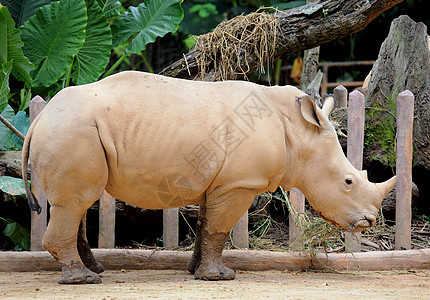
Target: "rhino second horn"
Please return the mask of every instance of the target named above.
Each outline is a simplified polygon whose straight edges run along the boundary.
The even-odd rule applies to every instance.
[[[392,178],[382,183],[377,183],[375,184],[377,189],[382,196],[383,199],[385,196],[394,186],[396,184],[397,178],[398,177],[394,176]]]

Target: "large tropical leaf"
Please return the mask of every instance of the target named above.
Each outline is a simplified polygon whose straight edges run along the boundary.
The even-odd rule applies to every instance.
[[[87,21],[87,14],[85,0],[64,0],[60,2],[54,2],[49,6],[45,6],[39,9],[35,15],[22,25],[22,39],[24,43],[24,53],[37,68],[30,73],[33,79],[33,86],[48,86],[57,81],[70,67],[73,62],[74,57],[82,46],[85,38],[85,29]]]
[[[155,41],[156,37],[161,37],[170,32],[175,32],[179,24],[183,18],[183,11],[181,7],[181,0],[146,0],[137,7],[132,7],[113,23],[112,28],[114,47],[123,43],[132,36],[136,35],[127,47],[126,51],[129,53],[136,53],[145,49],[146,44]]]
[[[25,22],[32,16],[34,15],[39,8],[45,5],[50,4],[54,0],[1,0],[2,5],[7,6],[17,27],[21,26]]]
[[[106,18],[109,19],[113,18],[118,17],[120,16],[120,12],[121,2],[116,0],[97,0],[97,1],[103,12]]]
[[[85,41],[83,47],[80,49],[73,67],[72,81],[77,85],[89,83],[96,81],[105,70],[106,66],[109,62],[112,45],[112,36],[109,24],[98,4],[94,1],[90,0],[87,7],[88,15],[88,20],[86,28],[86,32]]]
[[[3,232],[4,235],[9,237],[15,246],[15,250],[28,250],[30,247],[30,231],[26,228],[20,224],[16,222],[12,222],[12,223],[7,224],[5,229]]]
[[[26,193],[24,182],[21,178],[16,178],[8,176],[1,176],[0,179],[0,190],[1,190],[5,193],[12,195],[25,195]]]
[[[15,145],[12,139],[13,132],[2,123],[0,121],[0,150],[15,150]],[[11,123],[13,122],[15,115],[13,109],[9,106],[11,105],[7,105],[5,109],[3,110],[1,114],[5,119]]]
[[[30,124],[30,118],[28,117],[24,111],[19,111],[14,118],[13,122],[12,120],[12,125],[25,136],[29,128]],[[21,150],[23,145],[23,142],[17,135],[13,134],[12,136],[12,140],[16,147]]]
[[[34,67],[24,55],[22,49],[23,44],[20,35],[20,31],[14,27],[14,22],[12,19],[7,7],[1,7],[0,10],[0,65],[9,61],[13,61],[12,72],[17,79],[23,81],[29,85],[31,82],[31,78],[29,73]]]
[[[4,63],[0,65],[0,114],[8,104],[7,96],[10,90],[9,87],[9,76],[11,72],[12,68],[12,61]]]

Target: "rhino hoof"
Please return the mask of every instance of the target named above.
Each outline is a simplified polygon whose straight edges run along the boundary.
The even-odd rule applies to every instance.
[[[192,257],[190,261],[189,261],[187,265],[187,269],[191,274],[195,274],[196,271],[200,265],[201,261],[201,259],[199,258]]]
[[[61,284],[97,284],[102,282],[100,276],[97,274],[91,271],[86,268],[83,268],[79,269],[69,269],[63,270],[61,274],[58,282]]]
[[[202,265],[200,265],[195,272],[195,277],[196,279],[207,280],[230,280],[235,279],[236,275],[234,271],[224,265],[217,267],[219,268],[213,267],[206,267],[206,268]]]
[[[103,272],[105,271],[103,270],[105,270],[103,266],[100,262],[96,261],[95,262],[95,263],[90,266],[89,269],[93,272],[99,274]]]

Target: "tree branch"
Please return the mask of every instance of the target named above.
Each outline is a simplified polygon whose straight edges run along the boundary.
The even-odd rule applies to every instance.
[[[286,56],[324,44],[362,30],[379,15],[404,0],[340,0],[338,1],[324,1],[315,3],[311,3],[297,8],[276,13],[276,17],[279,25],[280,30],[276,33],[276,44],[273,59]],[[194,79],[199,75],[199,70],[196,58],[200,53],[194,50],[183,56],[183,58],[168,66],[159,73],[162,75],[179,78]],[[250,73],[256,70],[257,64],[250,66],[250,70],[245,63],[258,61],[255,56],[254,59],[248,60],[238,67],[239,70],[247,70],[245,75]],[[213,78],[214,70],[214,63],[206,67],[204,80],[218,80],[218,78]],[[252,53],[249,53],[250,56],[256,55]]]

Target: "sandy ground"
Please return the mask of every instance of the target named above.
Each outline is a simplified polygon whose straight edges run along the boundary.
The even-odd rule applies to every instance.
[[[61,285],[57,283],[58,273],[54,272],[20,273],[0,273],[0,298],[5,299],[108,299],[244,299],[364,299],[385,299],[389,298],[398,299],[430,299],[430,270],[420,270],[409,272],[366,272],[347,274],[304,272],[281,272],[277,271],[263,272],[238,272],[236,280],[230,281],[209,282],[198,280],[185,271],[172,271],[168,270],[158,271],[151,270],[133,271],[115,271],[108,271],[103,273],[103,283],[96,285]]]

